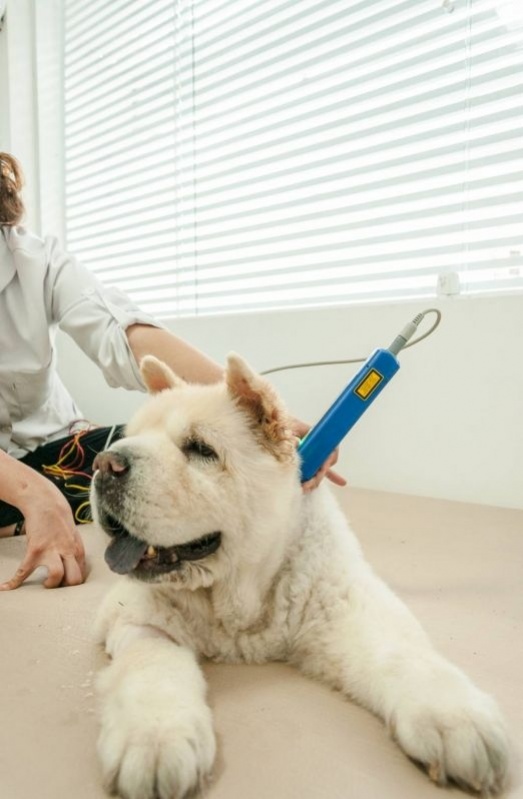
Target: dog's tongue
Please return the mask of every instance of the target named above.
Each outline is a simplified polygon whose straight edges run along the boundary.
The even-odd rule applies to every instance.
[[[148,547],[147,543],[136,538],[129,534],[116,536],[109,545],[105,553],[105,561],[113,571],[119,574],[127,574],[135,569]]]

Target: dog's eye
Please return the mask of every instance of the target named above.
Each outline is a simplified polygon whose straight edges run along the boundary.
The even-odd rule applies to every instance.
[[[182,450],[187,457],[195,456],[201,458],[209,460],[217,460],[218,456],[214,449],[199,439],[191,439],[184,443]]]

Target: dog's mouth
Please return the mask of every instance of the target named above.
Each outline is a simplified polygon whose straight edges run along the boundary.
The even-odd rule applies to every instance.
[[[105,514],[102,523],[102,528],[113,537],[105,553],[105,559],[111,570],[119,574],[131,574],[144,577],[165,574],[180,568],[184,561],[201,560],[217,551],[221,543],[221,532],[214,532],[182,544],[166,547],[153,546],[131,534],[120,522],[109,514]]]

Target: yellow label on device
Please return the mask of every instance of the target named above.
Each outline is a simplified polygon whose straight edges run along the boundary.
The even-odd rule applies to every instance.
[[[360,398],[365,400],[369,398],[374,391],[383,380],[383,376],[373,368],[365,377],[355,389],[355,392]]]

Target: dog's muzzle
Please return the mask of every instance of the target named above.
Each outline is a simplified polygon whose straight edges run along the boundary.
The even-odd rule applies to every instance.
[[[123,453],[107,451],[96,456],[93,466],[97,471],[94,477],[93,482],[97,503],[99,522],[104,530],[112,539],[105,553],[105,559],[112,571],[121,574],[131,574],[137,577],[147,578],[169,573],[180,568],[185,561],[195,561],[208,557],[217,551],[221,543],[221,531],[213,532],[187,542],[169,547],[154,546],[132,534],[116,516],[116,508],[121,504],[116,500],[121,490],[124,477],[128,475],[131,468],[130,459]]]

